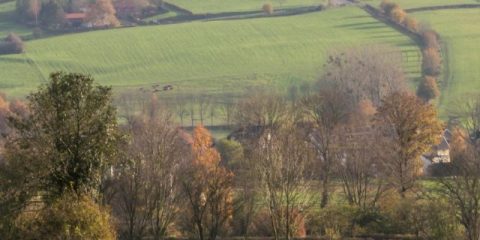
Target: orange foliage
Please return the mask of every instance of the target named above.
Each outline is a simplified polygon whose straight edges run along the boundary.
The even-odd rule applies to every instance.
[[[404,23],[405,25],[410,31],[417,32],[419,31],[419,25],[417,20],[412,17],[408,16],[405,19]]]
[[[422,98],[426,101],[430,101],[432,99],[437,98],[440,94],[440,92],[437,85],[436,80],[434,77],[426,75],[423,79],[417,90],[417,96],[421,97]]]
[[[115,27],[119,26],[120,24],[119,20],[115,17],[116,12],[111,0],[96,0],[96,2],[90,6],[88,13],[87,11],[86,21],[96,27],[102,27],[106,26]]]
[[[273,6],[271,3],[267,3],[262,6],[262,10],[267,14],[269,15],[273,14],[274,11]]]
[[[422,33],[423,42],[425,47],[426,48],[439,49],[440,47],[440,45],[438,39],[438,35],[435,31],[431,30],[428,30]]]
[[[428,48],[423,50],[423,60],[422,64],[423,72],[425,75],[438,76],[441,72],[441,57],[438,50],[434,48]]]
[[[213,147],[213,143],[212,138],[208,130],[200,125],[194,129],[193,138],[192,149],[194,160],[193,158],[194,164],[202,165],[210,169],[216,166],[220,163],[220,155],[217,150]]]
[[[403,24],[405,20],[407,15],[405,11],[399,7],[395,7],[397,8],[392,9],[390,13],[390,18],[391,16],[392,20],[396,22],[396,23]]]

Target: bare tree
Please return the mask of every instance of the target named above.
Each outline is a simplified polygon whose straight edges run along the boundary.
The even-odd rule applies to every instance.
[[[310,130],[309,139],[316,152],[316,163],[319,169],[321,184],[321,198],[320,207],[325,207],[328,203],[331,187],[330,179],[340,153],[338,150],[338,131],[347,120],[349,112],[348,102],[340,92],[335,88],[323,88],[320,92],[315,95],[309,96],[303,100],[303,111],[305,115],[305,120],[310,123]]]
[[[127,239],[136,239],[148,234],[156,240],[166,236],[168,227],[172,224],[178,211],[178,205],[180,193],[178,180],[179,176],[179,168],[184,152],[179,141],[179,135],[171,114],[165,111],[154,110],[129,122],[128,128],[131,138],[130,144],[126,147],[118,185],[118,195],[115,203],[121,210],[120,218],[124,220],[127,226],[126,235]]]
[[[29,10],[35,20],[35,24],[37,27],[38,23],[38,19],[41,9],[41,4],[40,0],[30,0],[29,6]]]
[[[445,177],[440,180],[440,186],[437,190],[457,209],[457,217],[466,230],[466,238],[469,240],[480,240],[480,145],[478,139],[480,139],[479,133],[480,121],[480,98],[476,96],[464,99],[463,104],[458,105],[455,112],[453,114],[458,117],[463,128],[458,128],[454,130],[450,146],[451,150],[450,152],[452,161],[449,173],[450,177]]]
[[[204,125],[204,121],[208,112],[208,110],[212,104],[212,99],[208,96],[204,95],[206,96],[199,96],[196,98],[196,102],[198,105],[198,111],[200,119],[200,124]]]
[[[299,227],[296,223],[307,214],[309,209],[313,204],[313,200],[309,195],[312,190],[311,180],[312,172],[310,167],[313,154],[309,144],[303,131],[301,131],[296,122],[291,121],[278,129],[265,131],[259,139],[251,157],[255,159],[255,170],[259,179],[260,187],[260,191],[265,192],[265,196],[268,206],[272,228],[275,239],[285,238],[289,239],[296,236]]]
[[[339,176],[343,184],[343,191],[348,202],[364,210],[375,206],[378,200],[387,189],[387,185],[385,181],[381,151],[383,151],[380,145],[376,142],[378,133],[373,127],[371,121],[375,110],[370,102],[362,102],[362,103],[354,114],[349,123],[345,125],[343,130],[340,135],[341,151],[344,155],[340,160],[339,169]]]
[[[402,67],[402,55],[398,50],[390,47],[379,45],[371,45],[352,48],[340,51],[332,51],[325,66],[324,74],[320,80],[320,88],[324,85],[332,85],[340,91],[343,96],[349,98],[352,107],[356,107],[359,102],[363,100],[370,100],[375,106],[379,106],[383,98],[392,92],[403,90],[406,88],[405,76]]]

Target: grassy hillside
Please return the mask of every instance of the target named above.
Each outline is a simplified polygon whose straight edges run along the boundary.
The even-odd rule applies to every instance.
[[[458,10],[446,10],[426,12],[419,12],[414,14],[415,17],[430,24],[432,28],[439,32],[446,44],[448,61],[448,69],[450,78],[447,81],[441,100],[442,107],[447,108],[452,106],[452,101],[469,93],[480,93],[480,44],[480,9],[460,9]]]
[[[401,7],[405,9],[412,8],[420,7],[435,6],[447,5],[464,4],[473,4],[480,3],[480,1],[478,0],[390,0],[393,2],[398,3]],[[374,6],[379,6],[382,0],[362,0],[362,2],[368,3]]]
[[[0,38],[4,38],[8,33],[13,32],[18,33],[16,34],[23,35],[30,34],[31,30],[24,26],[20,24],[18,24],[14,21],[15,1],[11,1],[13,2],[1,3],[0,4]]]
[[[0,56],[0,89],[12,95],[23,95],[47,78],[49,72],[61,70],[90,73],[103,84],[112,85],[119,90],[132,89],[153,84],[174,84],[175,90],[171,93],[238,93],[255,86],[283,87],[316,79],[325,61],[328,49],[350,45],[381,43],[400,47],[405,56],[409,56],[407,66],[413,77],[418,76],[419,69],[418,50],[411,40],[370,17],[360,9],[352,7],[338,9],[325,12],[288,17],[227,21],[195,22],[183,24],[119,29],[60,36],[27,42],[27,53],[23,55],[14,55]]]
[[[169,0],[170,3],[175,4],[183,8],[185,8],[195,13],[214,13],[225,12],[244,11],[261,10],[262,6],[266,3],[270,3],[276,8],[292,7],[303,6],[314,6],[319,5],[326,2],[326,0],[259,0],[193,0]]]

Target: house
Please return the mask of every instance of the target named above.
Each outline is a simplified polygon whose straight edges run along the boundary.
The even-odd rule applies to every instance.
[[[430,160],[433,164],[440,163],[450,163],[450,141],[452,137],[450,130],[446,129],[444,131],[442,135],[441,142],[437,145],[433,146],[432,149],[429,154],[424,155],[425,157],[426,158]]]
[[[451,130],[445,129],[441,137],[441,141],[439,144],[432,147],[430,152],[421,156],[421,160],[423,164],[422,175],[428,175],[432,174],[431,169],[435,168],[437,165],[440,166],[443,164],[447,164],[451,162],[450,153],[450,143],[452,136]]]
[[[86,18],[86,14],[82,12],[77,12],[79,13],[69,13],[65,14],[65,19],[68,25],[74,28],[81,27],[83,23],[84,23]]]

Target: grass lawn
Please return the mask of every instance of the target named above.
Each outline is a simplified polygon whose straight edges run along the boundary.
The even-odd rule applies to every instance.
[[[476,4],[480,3],[480,1],[478,0],[391,0],[391,1],[399,4],[404,9],[421,7],[436,6],[446,5],[465,4]],[[376,7],[378,7],[382,1],[383,0],[362,0],[362,2],[368,3]]]
[[[15,22],[14,17],[15,5],[15,1],[10,2],[2,3],[0,5],[0,38],[4,38],[9,34],[7,33],[13,32],[21,36],[23,35],[27,35],[31,33],[30,29],[22,25]]]
[[[460,9],[458,10],[445,10],[426,12],[418,12],[413,15],[418,19],[427,22],[438,32],[446,43],[448,62],[449,79],[447,79],[446,85],[442,92],[441,103],[442,111],[455,106],[452,102],[461,97],[471,93],[480,93],[480,33],[480,9]]]
[[[266,3],[270,3],[276,8],[294,7],[305,6],[317,6],[326,2],[326,0],[259,0],[170,0],[166,2],[168,2],[189,10],[195,13],[210,13],[229,12],[244,11],[261,10],[262,6]]]
[[[194,22],[181,24],[118,29],[66,35],[31,41],[27,42],[26,54],[0,56],[0,90],[15,96],[23,96],[47,78],[50,72],[61,70],[65,71],[89,73],[102,84],[114,86],[118,91],[148,87],[154,84],[172,84],[176,89],[167,94],[192,93],[212,94],[221,93],[240,93],[257,86],[285,89],[291,85],[314,81],[318,76],[324,63],[329,49],[355,45],[380,43],[399,47],[410,60],[406,65],[413,78],[419,75],[418,49],[411,40],[372,18],[363,11],[354,7],[350,7],[296,16],[228,21]]]

